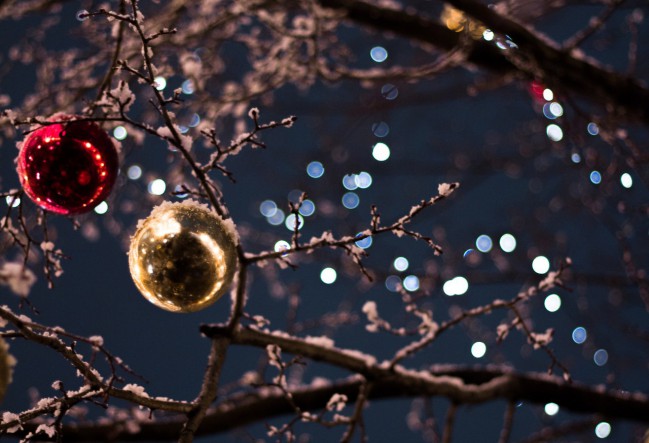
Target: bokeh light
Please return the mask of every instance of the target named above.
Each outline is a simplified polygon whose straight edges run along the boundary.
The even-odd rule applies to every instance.
[[[356,193],[352,192],[348,192],[343,195],[342,199],[342,203],[345,208],[350,209],[354,209],[358,207],[360,202],[360,199]]]
[[[538,274],[544,274],[548,272],[550,268],[550,263],[546,256],[538,256],[533,260],[532,265],[532,269]]]
[[[271,217],[276,213],[278,209],[276,204],[274,201],[270,200],[264,200],[259,206],[259,210],[261,214],[265,217]]]
[[[128,135],[127,131],[125,127],[120,125],[120,126],[115,127],[113,130],[113,137],[118,140],[124,140],[127,136]]]
[[[332,284],[336,281],[337,277],[337,273],[334,269],[330,267],[326,267],[321,271],[320,276],[321,281],[326,284]]]
[[[388,53],[386,49],[380,46],[375,46],[377,47],[373,47],[370,51],[370,56],[373,61],[380,63],[385,61],[388,57]]]
[[[487,235],[482,235],[478,236],[475,243],[476,247],[479,251],[484,253],[488,252],[492,249],[493,245],[492,239]]]
[[[164,180],[160,179],[155,179],[148,184],[148,192],[153,195],[157,195],[158,196],[163,194],[166,190],[166,184]]]
[[[550,294],[545,298],[544,302],[544,306],[547,311],[551,312],[555,312],[559,310],[561,306],[561,298],[556,294]]]
[[[109,207],[107,203],[108,202],[102,201],[101,203],[94,208],[94,210],[96,213],[101,215],[106,213],[107,212]]]
[[[368,248],[372,245],[373,241],[372,236],[367,237],[359,240],[355,242],[355,245],[363,249],[367,249]],[[355,236],[358,237],[364,235],[361,231]]]
[[[136,180],[140,178],[142,174],[142,170],[140,166],[138,165],[132,165],[127,169],[127,174],[128,178],[132,180]]]
[[[398,257],[394,260],[393,264],[394,268],[398,271],[402,272],[408,269],[409,265],[409,261],[404,257]]]
[[[308,199],[305,199],[300,207],[299,212],[302,216],[310,216],[314,214],[316,208],[314,202]]]
[[[417,276],[413,275],[409,275],[404,278],[403,283],[403,287],[408,291],[415,291],[419,289],[420,285],[419,279]]]
[[[577,344],[581,344],[585,342],[587,338],[587,330],[583,327],[577,327],[573,330],[572,335],[572,340]]]
[[[609,355],[608,357],[608,352],[604,349],[598,349],[594,354],[593,359],[594,361],[597,366],[604,366],[608,361]]]
[[[306,170],[308,175],[312,178],[318,178],[322,177],[325,171],[324,167],[322,163],[318,161],[311,161],[307,166]]]
[[[558,125],[554,124],[551,124],[546,127],[546,133],[549,139],[555,142],[557,142],[563,139],[563,130]]]
[[[287,215],[285,221],[285,226],[288,230],[293,231],[294,231],[297,221],[297,229],[299,230],[303,228],[304,224],[304,218],[299,214],[297,215],[297,219],[295,214],[291,213],[291,214]]]
[[[443,286],[443,291],[446,295],[451,296],[461,295],[465,294],[468,290],[469,286],[467,279],[461,276],[458,276],[454,278],[445,282]]]
[[[590,181],[594,184],[600,184],[602,180],[601,172],[595,170],[591,172],[589,176]]]
[[[391,275],[387,277],[385,281],[385,285],[388,290],[392,292],[396,292],[401,284],[401,280],[398,276],[394,275]]]
[[[595,430],[595,434],[598,438],[602,439],[606,438],[610,435],[611,431],[611,425],[607,422],[601,422],[596,425]]]
[[[548,416],[552,416],[556,415],[559,411],[559,405],[555,403],[551,402],[547,403],[544,407],[544,411]]]
[[[395,85],[391,84],[387,84],[383,85],[381,89],[381,93],[384,98],[388,100],[393,100],[397,98],[399,93],[398,89]]]
[[[500,248],[505,252],[510,253],[514,251],[517,245],[515,237],[511,234],[507,233],[503,235],[502,235],[499,241]]]
[[[625,188],[631,188],[633,184],[633,180],[630,174],[628,173],[623,173],[620,178],[621,185]]]
[[[473,357],[478,358],[482,358],[486,353],[487,348],[485,343],[481,342],[474,342],[471,348],[471,353]]]
[[[380,161],[386,161],[390,156],[390,148],[384,143],[380,142],[375,144],[372,151],[372,155],[375,160]]]

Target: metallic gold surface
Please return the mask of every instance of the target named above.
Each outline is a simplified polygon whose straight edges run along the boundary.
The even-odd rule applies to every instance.
[[[193,202],[174,203],[164,203],[154,209],[150,216],[141,223],[131,241],[129,256],[130,272],[137,287],[148,300],[157,306],[173,312],[193,312],[204,308],[213,303],[225,293],[231,283],[236,266],[237,256],[235,240],[220,218],[205,208]]]

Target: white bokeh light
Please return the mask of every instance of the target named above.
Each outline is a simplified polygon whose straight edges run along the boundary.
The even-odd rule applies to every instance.
[[[336,281],[337,277],[337,273],[336,272],[333,268],[329,267],[322,269],[320,276],[322,282],[326,284],[332,284]]]
[[[161,179],[156,179],[152,181],[151,181],[148,186],[148,192],[153,195],[159,195],[157,196],[164,194],[164,193],[166,189],[166,183]]]
[[[544,256],[538,256],[533,260],[532,264],[532,268],[536,273],[540,274],[544,274],[548,272],[550,268],[550,263],[548,259]]]
[[[630,174],[626,173],[623,173],[620,178],[620,181],[623,187],[629,189],[627,188],[631,188],[633,184],[633,180]]]
[[[544,302],[544,306],[547,311],[551,312],[555,312],[559,310],[561,306],[561,298],[556,294],[550,294],[545,298]]]
[[[500,248],[505,252],[509,253],[514,251],[516,247],[516,240],[514,236],[511,234],[507,233],[503,235],[502,235],[499,241]]]
[[[458,276],[444,283],[443,288],[444,293],[449,296],[462,295],[466,293],[469,287],[467,279],[461,276]]]
[[[108,204],[104,201],[102,202],[94,208],[94,211],[98,214],[105,214],[108,210]]]
[[[390,156],[390,148],[384,143],[380,142],[375,144],[372,151],[372,155],[375,160],[380,161],[386,161]]]
[[[546,133],[549,139],[553,141],[557,142],[563,139],[563,130],[558,125],[554,124],[551,124],[546,127]]]
[[[486,353],[487,348],[484,342],[474,342],[471,348],[471,352],[472,356],[476,358],[480,358],[484,356]]]
[[[545,404],[544,411],[547,415],[552,416],[556,415],[559,411],[559,405],[555,403],[552,402]]]
[[[595,434],[598,438],[602,439],[606,438],[610,435],[611,431],[611,425],[607,422],[601,422],[596,425],[595,430]]]

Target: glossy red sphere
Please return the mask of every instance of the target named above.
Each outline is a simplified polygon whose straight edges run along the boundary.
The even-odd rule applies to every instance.
[[[107,197],[113,187],[118,171],[118,155],[114,144],[106,132],[93,122],[71,121],[41,127],[28,135],[21,147],[17,161],[17,169],[21,184],[26,194],[38,205],[46,210],[60,214],[77,214],[90,211]],[[69,116],[56,116],[53,120],[63,120],[73,118]]]

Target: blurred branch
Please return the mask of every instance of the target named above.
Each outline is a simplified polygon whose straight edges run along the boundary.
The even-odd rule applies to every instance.
[[[577,52],[564,50],[559,45],[548,38],[496,12],[484,4],[473,0],[448,0],[449,4],[465,12],[483,23],[496,33],[508,35],[519,48],[512,51],[503,51],[493,44],[480,40],[475,42],[467,52],[467,61],[499,75],[520,73],[528,80],[539,80],[558,90],[574,92],[602,107],[611,107],[612,112],[625,119],[649,122],[649,109],[646,105],[649,100],[649,89],[633,78],[614,72]],[[393,32],[398,36],[429,44],[447,51],[457,48],[461,37],[437,22],[416,12],[384,8],[361,1],[343,0],[319,0],[320,5],[342,11],[348,20],[359,23],[380,32]]]

